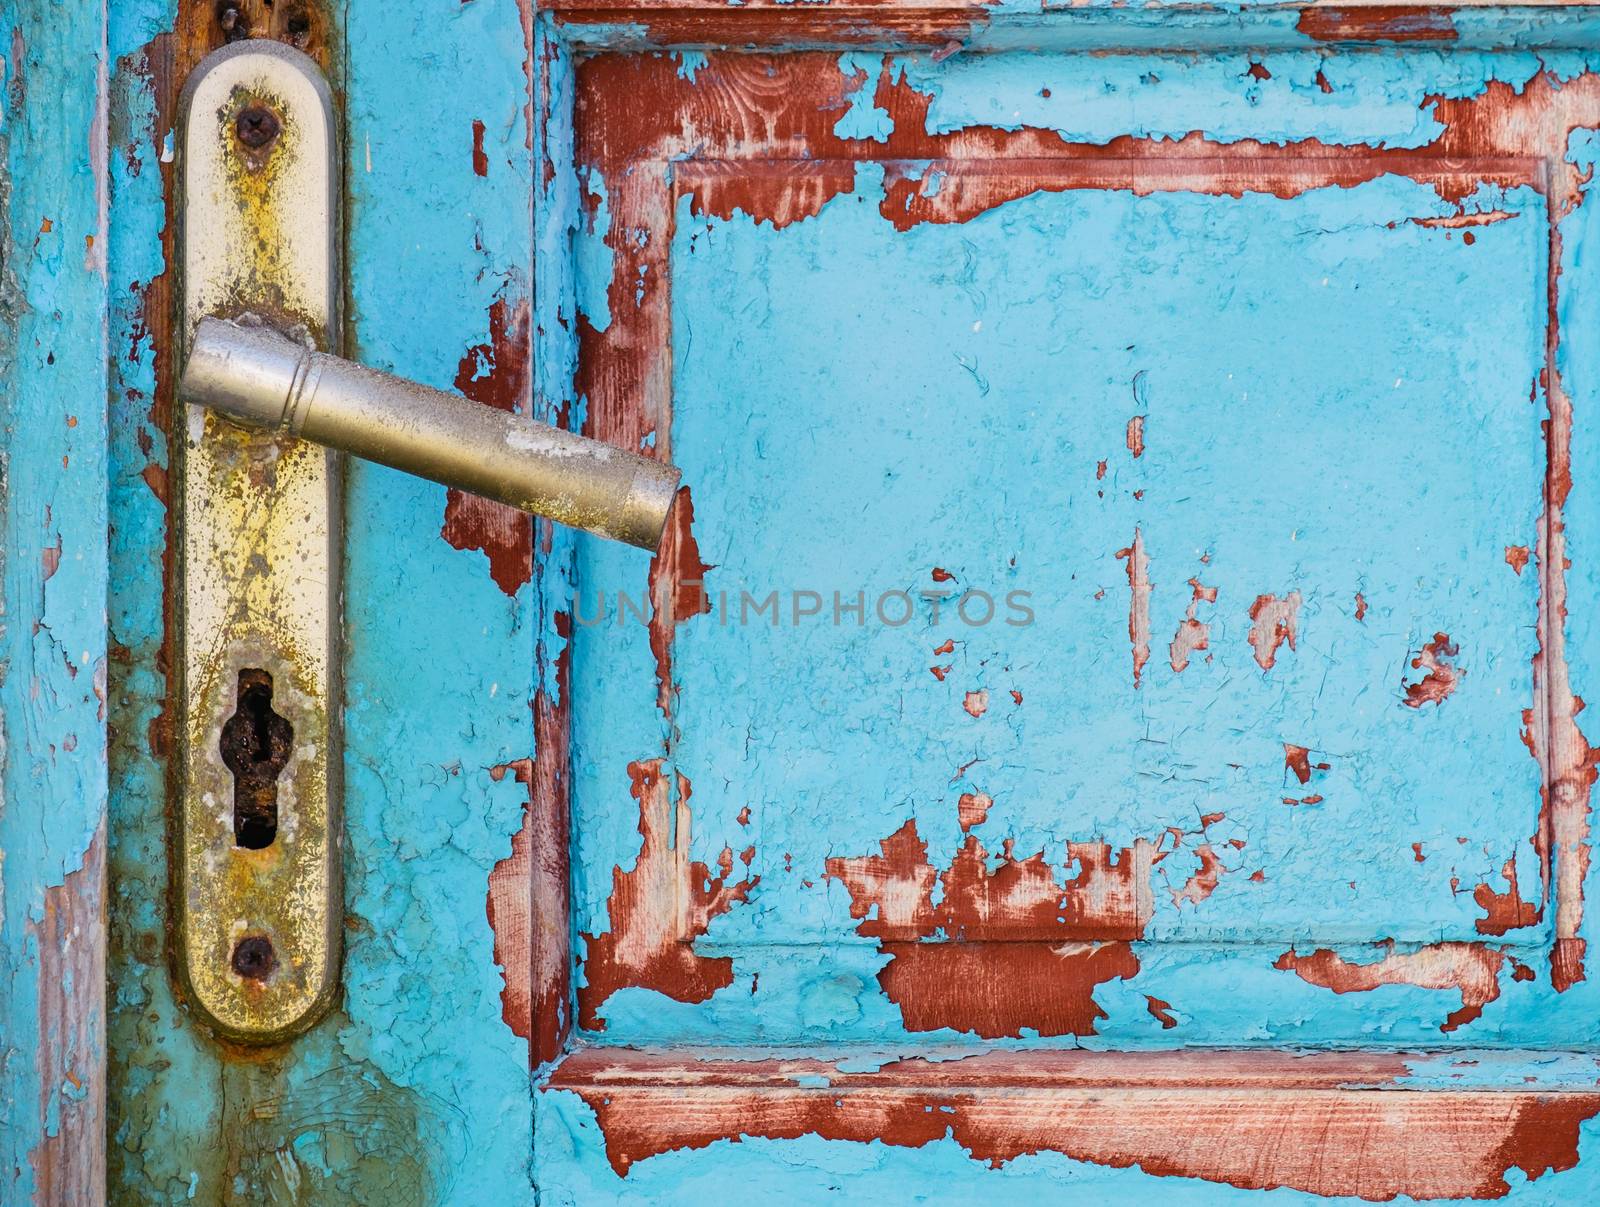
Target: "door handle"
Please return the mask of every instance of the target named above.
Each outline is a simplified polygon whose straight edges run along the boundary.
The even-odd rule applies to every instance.
[[[200,320],[177,389],[183,402],[204,405],[244,425],[307,440],[481,496],[605,537],[655,551],[682,476],[676,468],[628,451],[317,351],[265,325],[250,325],[209,317]]]

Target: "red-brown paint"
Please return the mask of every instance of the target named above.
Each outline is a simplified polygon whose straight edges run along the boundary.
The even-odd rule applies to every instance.
[[[1269,594],[1259,595],[1248,610],[1252,624],[1246,639],[1253,649],[1255,659],[1263,671],[1270,670],[1275,664],[1280,646],[1286,642],[1291,651],[1295,650],[1298,630],[1298,614],[1302,598],[1298,591],[1293,591],[1282,597]]]
[[[1284,743],[1284,763],[1286,768],[1294,774],[1299,783],[1308,784],[1314,771],[1326,771],[1330,769],[1330,764],[1324,760],[1313,765],[1310,760],[1311,749],[1291,743]]]
[[[711,612],[711,596],[704,584],[706,573],[715,567],[702,561],[693,531],[694,509],[689,486],[680,486],[666,523],[661,542],[651,562],[648,578],[648,587],[653,609],[649,627],[649,642],[657,667],[657,704],[664,716],[670,712],[672,694],[675,690],[671,669],[672,642],[677,625],[687,619]]]
[[[886,995],[900,1008],[905,1028],[915,1033],[949,1028],[987,1038],[1020,1036],[1024,1029],[1032,1029],[1042,1036],[1095,1034],[1096,1023],[1107,1016],[1092,996],[1096,987],[1113,979],[1130,979],[1139,972],[1139,962],[1129,942],[1029,943],[882,943],[882,950],[892,958],[877,978]]]
[[[475,174],[480,177],[488,177],[488,160],[484,144],[484,139],[486,130],[484,122],[475,119],[472,123],[472,167]]]
[[[532,963],[533,896],[530,891],[532,834],[529,803],[524,805],[522,826],[513,837],[511,854],[496,862],[488,876],[487,919],[494,936],[493,958],[503,974],[502,1017],[514,1033],[524,1038],[531,1038],[533,1024],[532,985],[525,971]],[[525,758],[489,769],[490,779],[499,784],[508,773],[529,789],[530,801],[534,782],[534,760]]]
[[[1209,843],[1201,843],[1194,849],[1201,866],[1190,876],[1181,889],[1170,890],[1174,906],[1187,902],[1197,905],[1206,900],[1215,890],[1222,876],[1227,870],[1221,857]]]
[[[530,313],[526,299],[509,300],[503,297],[495,300],[489,310],[489,341],[469,348],[462,358],[453,384],[468,399],[509,412],[524,408],[529,399],[530,343]],[[510,597],[532,578],[532,518],[520,510],[454,489],[448,490],[441,537],[457,550],[481,550],[488,559],[491,579]]]
[[[1145,448],[1144,435],[1145,415],[1136,415],[1129,419],[1127,423],[1125,438],[1126,447],[1134,459],[1142,457]]]
[[[641,848],[633,870],[613,869],[613,890],[608,900],[609,928],[603,935],[582,934],[587,951],[583,964],[585,983],[578,991],[580,1024],[588,1030],[604,1030],[599,1008],[615,991],[632,987],[651,989],[681,1002],[701,1002],[732,983],[732,957],[704,957],[693,951],[693,939],[704,934],[713,920],[747,899],[760,877],[752,875],[731,884],[733,853],[726,850],[715,877],[706,864],[686,858],[682,821],[687,821],[690,782],[680,773],[672,784],[662,758],[629,764],[630,792],[639,803]],[[684,902],[682,919],[672,906]]]
[[[974,719],[981,718],[988,709],[989,695],[987,689],[969,690],[964,695],[962,708]]]
[[[1505,546],[1504,557],[1507,564],[1520,576],[1529,561],[1530,553],[1528,546]]]
[[[1128,628],[1132,651],[1132,677],[1135,688],[1140,687],[1143,670],[1149,659],[1150,645],[1150,598],[1152,586],[1149,576],[1149,563],[1140,529],[1136,527],[1131,545],[1116,552],[1115,556],[1120,560],[1125,560],[1130,596]]]
[[[1181,672],[1186,669],[1193,655],[1209,649],[1210,625],[1197,619],[1197,608],[1201,602],[1215,603],[1218,595],[1218,588],[1205,586],[1195,577],[1187,581],[1193,592],[1184,617],[1180,622],[1169,647],[1169,661],[1174,672]]]
[[[1509,886],[1505,893],[1498,892],[1486,884],[1480,884],[1473,890],[1473,898],[1477,905],[1485,911],[1485,917],[1476,920],[1475,927],[1481,933],[1499,936],[1506,934],[1509,930],[1535,925],[1543,915],[1538,903],[1523,901],[1518,884],[1515,855],[1503,865],[1501,874]]]
[[[958,799],[958,820],[963,831],[968,832],[975,827],[983,824],[993,803],[992,798],[982,792],[962,793]]]
[[[1424,704],[1440,704],[1456,690],[1465,673],[1451,661],[1460,653],[1457,644],[1452,642],[1446,633],[1438,632],[1432,641],[1424,644],[1421,649],[1410,661],[1410,668],[1424,671],[1423,677],[1415,683],[1402,683],[1404,706],[1419,710]]]
[[[1015,1036],[1030,1028],[1042,1035],[1090,1034],[1104,1013],[1092,997],[1096,987],[1111,979],[1134,977],[1140,965],[1128,940],[1141,937],[1153,909],[1149,880],[1157,845],[1142,840],[1115,853],[1104,843],[1068,843],[1068,857],[1079,871],[1062,880],[1040,852],[1018,859],[1008,842],[996,868],[989,870],[990,854],[970,832],[943,872],[932,866],[914,818],[881,842],[878,855],[830,858],[825,875],[845,885],[860,935],[878,939],[891,960],[878,977],[887,996],[900,1007],[905,1026],[913,1031],[953,1028],[986,1037]],[[1197,848],[1203,863],[1188,899],[1198,901],[1209,895],[1206,848]],[[937,905],[932,898],[936,883],[942,891]]]
[[[555,1060],[564,1048],[572,1026],[571,831],[568,779],[570,748],[569,692],[571,657],[571,618],[567,612],[556,612],[536,651],[540,667],[554,664],[555,693],[540,687],[533,701],[535,753],[529,790],[531,808],[527,818],[531,953],[528,971],[531,1020],[530,1061],[535,1067]],[[540,542],[540,557],[549,556],[549,539]],[[543,537],[550,536],[550,521],[539,521]],[[507,969],[508,983],[521,972]]]
[[[1421,42],[1453,42],[1457,38],[1452,9],[1443,7],[1385,6],[1331,7],[1308,5],[1299,11],[1297,30],[1311,39],[1324,43]]]
[[[1178,1020],[1170,1013],[1171,1009],[1170,1003],[1150,995],[1146,995],[1147,1008],[1150,1015],[1159,1021],[1163,1030],[1174,1029],[1178,1024]]]
[[[1359,622],[1364,622],[1368,609],[1368,604],[1362,592],[1357,592],[1355,596],[1355,602],[1354,617]]]
[[[1103,145],[1071,144],[1052,132],[973,127],[938,135],[927,134],[928,97],[884,69],[875,85],[874,102],[889,112],[896,128],[885,143],[839,139],[831,131],[860,77],[839,72],[836,56],[806,52],[776,56],[712,54],[691,85],[665,56],[597,54],[579,66],[577,119],[580,162],[605,178],[613,221],[606,240],[617,258],[610,293],[612,325],[600,334],[580,315],[579,391],[588,396],[592,430],[623,445],[649,431],[669,432],[670,318],[662,285],[674,189],[696,204],[700,186],[719,191],[718,210],[732,208],[741,166],[749,185],[738,207],[758,220],[784,221],[783,205],[812,210],[844,180],[811,165],[872,159],[885,161],[889,192],[881,211],[901,230],[919,221],[961,222],[1018,196],[1044,189],[1127,187],[1140,194],[1182,188],[1226,197],[1259,191],[1286,198],[1323,185],[1353,185],[1393,172],[1427,185],[1457,207],[1482,183],[1548,190],[1557,216],[1571,211],[1583,181],[1577,168],[1563,162],[1568,131],[1600,124],[1600,84],[1593,74],[1559,80],[1545,72],[1524,83],[1492,82],[1477,96],[1423,100],[1442,131],[1432,144],[1415,150],[1333,147],[1311,140],[1282,145],[1214,142],[1197,133],[1167,141],[1125,137]],[[1560,507],[1570,483],[1570,405],[1552,374],[1547,431],[1551,470],[1541,542],[1540,651],[1535,660],[1536,699],[1554,703],[1529,722],[1528,742],[1549,783],[1535,840],[1556,904],[1552,980],[1559,989],[1582,977],[1582,881],[1588,858],[1588,817],[1595,758],[1575,721],[1582,706],[1567,686],[1559,619],[1565,615]],[[1307,16],[1312,28],[1333,39],[1443,37],[1439,24],[1399,22],[1371,9]],[[1265,671],[1290,636],[1274,623],[1252,643]],[[730,19],[748,22],[758,44],[790,15],[759,9]],[[942,183],[936,197],[925,196],[921,185],[931,159]],[[907,34],[925,15],[893,13]],[[672,18],[702,29],[705,13]],[[952,37],[942,25],[930,45],[942,46]],[[1365,619],[1367,600],[1357,594],[1356,619]],[[875,13],[872,37],[890,27]],[[1319,72],[1318,87],[1332,91],[1326,73]]]
[[[742,1053],[643,1051],[590,1048],[576,1052],[555,1071],[548,1088],[576,1093],[595,1113],[612,1167],[621,1177],[650,1156],[752,1138],[789,1139],[805,1136],[916,1148],[951,1137],[975,1159],[998,1167],[1025,1155],[1049,1151],[1094,1164],[1259,1189],[1288,1188],[1323,1196],[1355,1196],[1370,1200],[1502,1197],[1512,1168],[1529,1180],[1576,1165],[1580,1125],[1600,1111],[1600,1093],[1527,1090],[1405,1092],[1408,1054],[1181,1051],[1164,1053],[996,1052],[939,1062],[907,1058],[866,1074],[814,1059],[755,1060]]]
[[[1447,1034],[1479,1018],[1485,1005],[1499,998],[1498,978],[1506,959],[1503,953],[1479,943],[1447,942],[1425,946],[1413,951],[1396,952],[1392,941],[1375,945],[1380,957],[1370,962],[1351,962],[1324,948],[1302,957],[1293,948],[1281,956],[1273,967],[1293,972],[1308,983],[1340,993],[1369,991],[1384,985],[1408,985],[1437,990],[1453,990],[1460,994],[1462,1008],[1450,1012],[1440,1029]]]

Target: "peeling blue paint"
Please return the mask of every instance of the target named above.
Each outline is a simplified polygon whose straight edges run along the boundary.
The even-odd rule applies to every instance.
[[[57,914],[73,902],[88,920],[101,909],[101,874],[94,839],[104,832],[106,793],[104,702],[106,667],[106,295],[104,18],[98,6],[67,4],[52,9],[0,4],[0,71],[4,84],[0,134],[0,375],[5,384],[0,436],[0,1106],[0,1199],[31,1202],[47,1142],[69,1130],[87,1144],[103,1124],[101,1094],[88,1099],[77,1088],[97,1083],[104,1056],[102,1012],[94,1001],[98,986],[73,979],[73,959],[88,960],[101,941],[93,929],[76,934],[77,954],[63,949],[61,936],[42,933],[48,896]],[[52,1159],[57,1181],[76,1160]]]
[[[834,133],[842,138],[857,139],[869,139],[880,143],[885,142],[893,130],[893,122],[888,112],[875,104],[874,97],[879,71],[879,64],[875,56],[868,55],[846,54],[840,57],[840,72],[846,76],[858,76],[862,82],[849,93],[850,107],[834,126]]]
[[[745,1197],[1330,1202],[1291,1190],[1254,1191],[1037,1154],[990,1167],[949,1138],[918,1148],[750,1137],[650,1158],[617,1178],[590,1108],[564,1090],[530,1094],[526,1045],[502,1022],[484,884],[521,822],[526,790],[488,770],[531,754],[534,693],[559,701],[558,655],[571,652],[574,929],[611,930],[614,873],[637,868],[641,830],[625,766],[664,754],[692,783],[689,859],[753,847],[751,898],[712,919],[694,954],[732,959],[732,983],[698,1004],[626,987],[601,1006],[607,1044],[767,1044],[847,1051],[841,1070],[998,1046],[1151,1048],[1182,1044],[1457,1047],[1411,1061],[1407,1087],[1593,1086],[1593,1060],[1543,1049],[1600,1041],[1591,981],[1558,995],[1549,986],[1550,921],[1486,939],[1474,887],[1505,893],[1511,855],[1532,898],[1539,771],[1518,736],[1531,699],[1538,558],[1519,573],[1503,550],[1537,546],[1548,390],[1539,384],[1551,218],[1535,190],[1481,186],[1459,208],[1399,175],[1282,198],[1098,189],[1040,190],[956,224],[892,227],[882,166],[860,165],[851,188],[782,230],[757,215],[698,216],[680,199],[671,254],[674,458],[686,470],[709,591],[845,593],[950,587],[1029,592],[1037,624],[970,626],[919,601],[911,623],[725,626],[701,616],[679,626],[666,716],[643,622],[564,627],[573,598],[640,596],[647,560],[638,552],[556,533],[535,582],[508,600],[472,554],[439,540],[443,491],[369,465],[350,466],[347,585],[348,929],[343,1010],[281,1060],[239,1068],[190,1023],[165,980],[159,720],[164,449],[142,292],[159,274],[164,130],[140,48],[171,20],[163,0],[113,13],[111,573],[116,752],[113,758],[113,1197],[210,1202],[272,1194],[289,1167],[317,1193],[346,1201],[515,1202],[535,1178],[542,1203],[696,1201],[737,1184]],[[610,327],[612,202],[604,179],[573,170],[573,59],[551,14],[535,19],[535,57],[556,118],[530,132],[515,9],[465,5],[450,18],[356,0],[346,22],[352,355],[443,386],[498,298],[533,295],[535,413],[581,426],[588,406],[571,385],[580,323]],[[1440,132],[1435,101],[1589,67],[1594,17],[1562,13],[1536,29],[1495,10],[1456,15],[1462,32],[1557,50],[1335,54],[1295,32],[1293,12],[1117,15],[1125,39],[1165,50],[1264,31],[1251,54],[844,54],[840,71],[862,77],[833,132],[880,144],[896,132],[874,95],[882,71],[930,96],[929,132],[1037,129],[1100,146],[1123,135],[1420,149]],[[1005,840],[1070,874],[1069,842],[1103,838],[1117,847],[1200,830],[1223,855],[1215,889],[1184,896],[1204,867],[1192,840],[1156,865],[1136,977],[1098,985],[1099,1033],[977,1041],[957,1028],[913,1031],[879,979],[894,958],[865,937],[828,859],[865,856],[913,817],[935,870],[949,865],[970,829],[995,869]],[[1441,1034],[1458,993],[1398,984],[1336,995],[1273,965],[1290,946],[1372,963],[1380,939],[1402,954],[1445,941],[1484,942],[1507,957],[1479,1019]],[[1578,411],[1573,463],[1587,464],[1597,373],[1589,203],[1561,220],[1560,376]],[[1600,566],[1593,489],[1579,473],[1567,505],[1572,687],[1592,696]],[[1003,2],[967,46],[1078,49],[1104,38],[1108,19]],[[1301,592],[1296,638],[1266,669],[1248,640],[1252,600]],[[1447,631],[1463,678],[1442,703],[1405,707],[1417,655]],[[1149,656],[1134,686],[1128,546],[1137,531],[1150,566]],[[1518,1204],[1593,1198],[1587,1167],[1509,1183]],[[1194,603],[1189,577],[1219,592],[1196,607],[1210,644],[1175,671],[1167,647]],[[961,165],[905,165],[926,198],[961,188]],[[46,843],[68,871],[90,833],[70,814]],[[389,119],[421,94],[443,136],[425,139]],[[476,177],[463,134],[482,121],[496,169]],[[275,1110],[224,1155],[214,1139],[265,1102]],[[353,1162],[331,1117],[347,1110],[371,1145]],[[586,29],[587,44],[639,44],[646,29]],[[963,828],[957,798],[981,790],[993,805]],[[707,54],[681,50],[677,76],[701,83]],[[1580,131],[1568,158],[1587,169],[1600,145]],[[63,560],[49,590],[89,590]],[[1499,1063],[1461,1064],[1481,1045],[1510,1050]],[[42,245],[50,275],[72,268],[61,248]],[[1289,745],[1308,751],[1302,784]]]

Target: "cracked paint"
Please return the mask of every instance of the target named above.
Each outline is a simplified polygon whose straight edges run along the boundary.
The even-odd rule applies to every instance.
[[[140,214],[110,231],[113,566],[110,719],[117,734],[112,872],[130,904],[114,924],[113,1046],[142,1054],[113,1075],[112,1175],[124,1196],[205,1202],[299,1188],[359,1202],[509,1202],[534,1178],[550,1201],[672,1201],[702,1178],[800,1197],[929,1188],[969,1198],[1138,1197],[1592,1198],[1595,1073],[1563,1081],[1523,1049],[1592,1046],[1600,1036],[1584,964],[1592,752],[1579,725],[1595,647],[1595,514],[1583,474],[1596,387],[1586,247],[1599,94],[1584,51],[1479,50],[1505,15],[1333,7],[1224,17],[1261,32],[1254,50],[1096,56],[1035,50],[1146,16],[881,11],[849,20],[755,4],[716,17],[738,45],[810,38],[825,49],[775,56],[640,51],[650,38],[706,46],[707,12],[533,13],[468,3],[445,26],[413,6],[347,13],[353,329],[363,359],[568,424],[683,464],[690,487],[657,560],[479,511],[388,471],[352,466],[349,959],[345,1007],[291,1059],[235,1066],[188,1025],[163,982],[160,833],[166,446],[161,208],[166,7],[148,0],[113,13],[113,202]],[[1031,594],[1033,624],[969,626],[921,606],[903,629],[827,609],[816,626],[720,627],[707,612],[716,591],[912,592],[936,565],[971,589]],[[62,605],[90,541],[36,524],[14,543],[51,612],[44,691],[94,693]],[[1270,1046],[1210,1072],[1211,1120],[1176,1129],[1164,1085],[1194,1082],[1202,1045]],[[1342,1055],[1315,1076],[1283,1049],[1473,1043],[1501,1049],[1444,1072],[1444,1056]],[[571,623],[577,584],[650,594],[626,625]],[[41,249],[85,247],[66,209],[16,217]],[[558,1052],[574,1009],[587,1041],[528,1103],[527,1067]],[[398,135],[384,114],[425,95],[439,104],[439,138]],[[1249,1135],[1364,1135],[1365,1145],[1240,1144]],[[87,715],[55,734],[56,760],[94,748]],[[1197,37],[1226,40],[1219,15],[1156,14]],[[740,1060],[652,1055],[648,1045],[730,1045]],[[93,470],[92,443],[49,451],[51,472]],[[997,1052],[916,1058],[979,1035]],[[1582,14],[1559,14],[1549,36],[1580,44]],[[932,54],[839,48],[905,38]],[[539,274],[525,253],[532,193]],[[999,1086],[1033,1087],[1004,1112]]]

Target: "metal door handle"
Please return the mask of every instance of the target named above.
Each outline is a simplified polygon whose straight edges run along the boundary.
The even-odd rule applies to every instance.
[[[652,550],[657,548],[682,474],[676,468],[624,450],[311,349],[265,325],[251,326],[211,317],[200,320],[177,388],[180,400],[207,406],[245,425],[299,437],[509,505],[595,534]]]

